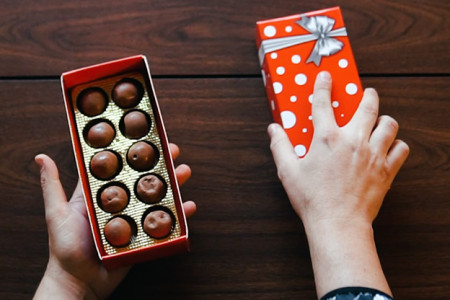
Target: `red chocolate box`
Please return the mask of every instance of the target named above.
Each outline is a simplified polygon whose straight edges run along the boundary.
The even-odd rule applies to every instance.
[[[257,45],[262,74],[274,121],[282,125],[290,139],[297,154],[301,157],[307,154],[313,135],[313,126],[311,112],[311,106],[314,82],[317,74],[323,70],[329,71],[333,77],[332,96],[332,103],[337,123],[340,127],[345,125],[352,117],[357,108],[362,97],[363,91],[344,23],[339,6],[328,9],[257,22]]]
[[[143,56],[134,56],[64,73],[61,77],[62,88],[77,167],[81,181],[86,202],[90,224],[99,257],[107,268],[114,268],[187,251],[189,247],[187,225],[173,163],[163,122],[151,79],[147,59]],[[159,195],[150,201],[141,197],[142,193]],[[162,232],[155,236],[154,230]],[[144,182],[142,178],[151,178]],[[137,187],[140,180],[139,193]]]

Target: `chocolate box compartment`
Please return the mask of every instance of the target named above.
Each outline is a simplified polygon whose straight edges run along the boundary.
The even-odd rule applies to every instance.
[[[138,82],[142,87],[145,83],[143,76],[136,72],[131,72],[98,80],[84,84],[78,85],[71,90],[71,96],[78,135],[82,136],[87,126],[96,120],[108,120],[117,131],[124,116],[128,114],[131,109],[146,112],[150,119],[148,125],[152,124],[144,135],[140,139],[128,138],[122,133],[117,134],[115,139],[104,149],[94,148],[83,140],[79,140],[82,150],[89,183],[91,198],[95,199],[99,189],[112,180],[124,183],[131,192],[135,185],[144,172],[152,171],[162,177],[168,184],[166,196],[158,204],[168,207],[172,212],[176,211],[173,201],[173,195],[169,177],[167,173],[165,160],[157,127],[152,106],[144,89],[143,95],[140,101],[133,100],[133,105],[127,105],[121,102],[121,107],[117,106],[112,96],[108,98],[108,105],[102,113],[92,116],[88,116],[78,109],[78,101],[74,101],[84,91],[93,87],[102,89],[106,95],[113,95],[115,86],[120,82]],[[116,175],[103,178],[95,174],[91,158],[106,151],[110,151],[119,155],[119,171]],[[110,254],[138,248],[159,242],[149,238],[138,228],[137,234],[133,242],[125,247],[113,247],[105,238],[100,230],[105,251]],[[143,212],[149,207],[136,199],[136,195],[131,193],[129,204],[120,214],[130,217],[138,223]],[[138,145],[143,145],[151,149],[154,158],[150,159],[138,156],[136,161],[130,160],[130,152]],[[99,229],[104,228],[111,215],[96,205],[98,201],[93,200],[97,222]],[[180,229],[176,218],[174,230],[168,239],[179,236]]]
[[[94,239],[99,256],[103,261],[106,267],[112,268],[187,251],[188,247],[188,233],[187,226],[175,173],[162,118],[152,84],[147,62],[145,56],[135,56],[64,73],[61,78],[66,109],[77,166],[81,180]],[[154,205],[162,206],[169,210],[174,216],[174,224],[173,229],[169,235],[162,239],[153,239],[142,230],[141,220],[144,213]],[[137,231],[131,242],[123,247],[114,247],[106,239],[103,231],[107,223],[112,217],[120,216],[133,219],[137,226]],[[118,182],[124,184],[130,192],[129,203],[121,212],[109,213],[102,209],[97,198],[98,190],[112,182]],[[161,177],[165,182],[167,190],[164,197],[158,202],[153,204],[145,203],[138,199],[134,189],[137,180],[147,173],[153,173]],[[90,158],[97,153],[105,150],[117,153],[121,161],[120,171],[115,177],[104,179],[97,179],[90,171]],[[130,147],[139,141],[143,141],[152,145],[157,153],[156,164],[152,167],[141,170],[135,170],[127,163],[127,153]],[[114,88],[117,83],[123,81],[124,77],[138,82],[144,87],[142,100],[130,106],[124,105],[118,106],[112,98]],[[104,147],[92,147],[85,138],[87,126],[98,120],[106,120],[114,126],[115,136],[111,143]],[[149,131],[142,137],[136,138],[126,137],[120,128],[123,117],[126,113],[137,110],[145,113],[148,117]],[[103,109],[96,109],[96,113],[86,114],[78,109],[79,101],[77,100],[84,91],[93,88],[100,88],[107,97],[107,106]]]

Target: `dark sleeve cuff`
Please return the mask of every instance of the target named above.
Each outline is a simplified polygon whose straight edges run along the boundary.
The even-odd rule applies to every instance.
[[[361,287],[347,287],[343,288],[340,288],[332,291],[323,296],[320,300],[356,300],[354,299],[363,300],[393,300],[393,298],[385,293],[378,290],[369,288]]]

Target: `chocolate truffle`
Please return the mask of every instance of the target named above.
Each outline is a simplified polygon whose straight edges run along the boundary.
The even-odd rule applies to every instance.
[[[113,246],[118,247],[124,247],[130,243],[133,231],[128,221],[123,218],[119,217],[115,217],[108,222],[105,227],[104,231],[105,237],[109,243]]]
[[[144,136],[148,133],[150,129],[150,125],[147,116],[143,112],[139,111],[131,111],[126,114],[123,119],[123,133],[126,137],[138,139]]]
[[[92,173],[96,178],[104,180],[109,179],[115,176],[119,171],[119,159],[117,155],[110,151],[101,151],[93,156],[90,163],[90,168]]]
[[[77,104],[79,110],[84,114],[91,117],[101,114],[105,110],[107,106],[107,101],[105,93],[101,89],[97,88],[89,88],[80,93],[78,97]]]
[[[173,222],[171,216],[166,212],[162,210],[156,210],[151,212],[145,217],[143,226],[146,233],[150,236],[154,238],[162,238],[168,236],[172,230]]]
[[[101,192],[100,196],[101,208],[105,211],[110,213],[114,213],[118,212],[122,210],[127,206],[128,202],[128,195],[124,188],[117,185],[111,185],[106,188]]]
[[[112,99],[119,107],[124,108],[129,108],[137,105],[140,101],[143,95],[143,90],[141,85],[138,81],[130,79],[126,79],[119,82],[114,88],[112,94]]]
[[[156,151],[153,146],[145,142],[141,141],[132,145],[128,151],[127,155],[128,163],[132,168],[138,171],[143,171],[151,169],[155,165],[157,161],[157,155]]]
[[[140,200],[146,203],[156,203],[160,201],[164,197],[166,193],[166,186],[164,182],[156,175],[151,174],[143,177],[138,181],[136,188],[137,195]]]
[[[107,122],[102,121],[97,123],[89,128],[87,135],[87,140],[89,144],[93,147],[97,148],[104,147],[108,146],[112,141],[113,140],[115,135],[115,131],[113,127]]]

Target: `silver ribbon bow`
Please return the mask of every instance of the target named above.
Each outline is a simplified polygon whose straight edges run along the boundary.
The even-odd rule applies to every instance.
[[[318,16],[308,17],[305,15],[301,15],[301,19],[295,22],[309,32],[310,34],[301,35],[279,38],[263,40],[258,52],[260,64],[262,66],[264,58],[267,53],[315,40],[316,42],[312,51],[306,62],[307,63],[314,62],[316,66],[319,66],[323,56],[330,56],[340,51],[344,43],[332,37],[343,36],[347,36],[346,28],[344,27],[333,30],[332,29],[335,23],[335,20],[326,16]]]

